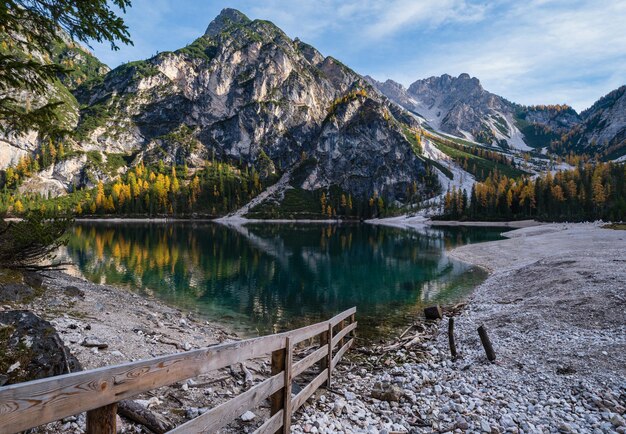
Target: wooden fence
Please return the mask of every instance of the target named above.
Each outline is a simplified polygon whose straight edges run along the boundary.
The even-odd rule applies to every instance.
[[[327,321],[287,332],[124,364],[47,378],[0,388],[0,433],[14,433],[87,411],[87,434],[111,434],[116,432],[116,420],[117,402],[150,390],[175,383],[271,353],[271,377],[245,391],[234,398],[219,405],[170,431],[177,434],[207,432],[212,433],[225,426],[247,411],[256,407],[268,397],[271,401],[271,416],[254,433],[289,433],[292,416],[321,385],[330,386],[333,371],[340,359],[353,344],[357,325],[355,318],[356,308],[351,308]],[[319,374],[292,399],[291,393],[292,380],[317,363],[321,366]],[[300,360],[293,362],[293,347],[299,343],[319,336],[320,347]]]

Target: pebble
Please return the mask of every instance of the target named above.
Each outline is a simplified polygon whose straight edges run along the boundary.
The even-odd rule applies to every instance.
[[[507,359],[493,364],[486,362],[480,342],[471,349],[466,342],[462,361],[453,361],[441,350],[435,356],[429,345],[447,346],[447,324],[442,324],[438,340],[427,342],[423,359],[407,359],[407,350],[398,350],[394,358],[403,362],[380,366],[381,370],[340,371],[334,378],[333,389],[342,391],[343,397],[323,393],[309,407],[305,406],[301,419],[292,426],[292,433],[323,433],[366,434],[432,432],[537,433],[541,432],[562,433],[592,432],[597,433],[619,432],[626,434],[626,422],[622,414],[625,406],[620,401],[626,393],[626,381],[604,385],[575,375],[560,375],[552,368],[542,369],[538,363],[526,356],[523,366],[535,366],[527,369]],[[476,332],[472,324],[470,331]]]
[[[247,411],[242,415],[241,416],[241,420],[245,422],[248,422],[253,420],[256,416],[252,411]]]

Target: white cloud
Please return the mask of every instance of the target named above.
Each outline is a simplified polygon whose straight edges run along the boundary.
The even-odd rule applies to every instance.
[[[317,37],[322,30],[344,30],[355,39],[377,39],[392,35],[400,31],[420,26],[435,28],[445,23],[478,21],[484,18],[484,13],[487,8],[483,5],[472,4],[465,0],[389,0],[385,1],[375,0],[321,0],[313,2],[308,0],[292,0],[286,8],[284,0],[268,0],[250,9],[255,16],[269,17],[290,33],[294,33],[306,37]]]
[[[423,0],[419,1],[407,0],[396,0],[391,2],[375,2],[376,8],[375,18],[369,27],[368,34],[373,37],[380,38],[403,30],[425,25],[429,27],[434,28],[445,23],[466,22],[475,22],[483,19],[486,7],[481,5],[473,5],[463,0]]]
[[[389,73],[406,83],[424,75],[467,72],[481,79],[487,89],[516,101],[529,104],[536,103],[567,102],[579,110],[587,107],[603,94],[626,82],[626,2],[607,2],[600,6],[594,1],[579,2],[563,7],[561,2],[543,1],[511,7],[502,13],[497,24],[486,30],[483,35],[476,35],[466,41],[447,42],[443,41],[432,51],[405,65],[402,69],[412,71],[417,75],[411,78],[404,74]]]
[[[511,0],[326,0],[239,0],[207,2],[192,0],[133,0],[134,5],[127,17],[136,47],[124,47],[117,53],[102,48],[95,51],[105,62],[115,66],[121,62],[149,57],[158,50],[176,49],[201,35],[208,23],[223,6],[239,8],[251,17],[271,20],[293,37],[297,36],[319,48],[325,54],[337,57],[360,72],[381,79],[392,78],[405,84],[430,75],[469,73],[480,78],[487,89],[520,103],[539,103],[566,102],[578,109],[586,108],[600,96],[626,82],[626,0],[529,0],[522,2]]]

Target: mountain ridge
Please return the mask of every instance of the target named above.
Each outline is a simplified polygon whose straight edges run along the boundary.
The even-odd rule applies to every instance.
[[[205,33],[189,45],[173,52],[163,52],[151,58],[121,65],[105,75],[83,83],[73,91],[81,107],[73,148],[78,154],[72,161],[74,175],[70,180],[64,179],[67,189],[96,186],[97,182],[110,180],[137,164],[189,165],[190,169],[202,168],[207,160],[215,159],[244,167],[253,167],[261,174],[281,173],[295,169],[306,158],[315,161],[300,183],[288,187],[310,191],[335,187],[358,198],[380,197],[391,203],[407,203],[414,191],[427,196],[433,193],[433,186],[422,181],[428,176],[427,163],[418,156],[403,132],[401,114],[393,105],[380,97],[362,77],[332,57],[324,57],[313,47],[298,40],[292,40],[271,22],[249,19],[238,11],[226,9],[209,24]],[[88,153],[101,152],[105,163],[109,155],[121,155],[132,161],[107,174],[100,170],[90,170]],[[41,187],[42,179],[21,188]],[[61,193],[56,187],[52,193]]]
[[[366,76],[369,82],[392,101],[423,119],[426,125],[449,134],[503,148],[516,148],[520,150],[544,149],[563,154],[572,152],[592,154],[600,153],[607,159],[623,156],[626,152],[626,101],[623,86],[601,98],[589,108],[579,114],[572,108],[564,104],[527,106],[511,102],[504,98],[485,90],[478,79],[462,72],[457,78],[447,74],[416,80],[407,88],[391,79],[381,82]]]
[[[224,162],[240,169],[254,168],[265,179],[294,174],[269,200],[279,208],[286,194],[312,198],[308,192],[336,189],[334,194],[354,196],[369,202],[381,200],[394,206],[404,206],[437,194],[436,177],[445,185],[448,177],[465,186],[463,170],[443,168],[430,160],[444,158],[427,140],[422,144],[422,128],[464,139],[459,142],[495,147],[514,168],[512,154],[520,156],[524,152],[602,152],[603,158],[620,158],[626,151],[623,115],[626,102],[622,88],[608,94],[581,115],[567,105],[523,106],[485,90],[478,79],[465,73],[455,77],[447,74],[416,80],[407,88],[391,79],[381,83],[370,77],[363,77],[333,57],[322,55],[316,48],[296,38],[292,39],[273,23],[258,19],[252,20],[237,10],[226,8],[208,24],[205,32],[187,46],[122,65],[110,71],[89,53],[78,52],[70,43],[56,51],[53,61],[78,61],[78,73],[58,79],[72,100],[76,129],[65,140],[68,151],[64,158],[25,179],[19,191],[35,191],[54,196],[113,181],[140,164],[190,167],[192,173],[205,167],[208,161]],[[31,135],[26,146],[6,161],[0,161],[0,168],[15,164],[15,157],[43,151],[42,137]],[[0,140],[0,152],[8,149]]]

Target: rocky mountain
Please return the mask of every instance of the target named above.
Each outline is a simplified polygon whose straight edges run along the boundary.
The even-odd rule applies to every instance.
[[[510,147],[522,149],[528,148],[515,124],[515,106],[502,98],[483,89],[478,79],[465,74],[455,77],[445,74],[439,77],[432,77],[416,81],[406,89],[401,85],[389,80],[383,84],[373,83],[383,94],[409,111],[422,118],[427,126],[436,130],[463,138],[500,146],[504,148]]]
[[[592,155],[599,154],[606,160],[623,159],[626,154],[626,86],[621,86],[600,99],[588,109],[581,113],[582,122],[574,127],[562,140],[560,144],[565,150],[571,150]]]
[[[381,83],[368,77],[369,81],[383,94],[393,101],[421,118],[428,127],[452,135],[504,148],[513,148],[523,150],[546,147],[580,122],[580,116],[569,106],[542,106],[526,107],[511,102],[484,89],[477,78],[464,74],[455,77],[445,74],[438,77],[432,77],[416,81],[407,88],[391,80]]]
[[[125,64],[103,75],[97,75],[77,86],[72,92],[82,107],[72,146],[75,154],[70,165],[73,175],[65,184],[91,185],[106,174],[94,172],[93,153],[101,153],[102,168],[112,156],[118,160],[121,155],[127,162],[108,174],[110,178],[130,165],[143,163],[187,164],[190,168],[203,166],[207,160],[214,159],[259,169],[261,173],[294,171],[304,160],[316,162],[306,165],[307,174],[299,173],[300,183],[294,187],[312,190],[335,186],[358,197],[367,197],[377,194],[391,200],[404,202],[409,187],[426,175],[426,164],[416,154],[403,132],[404,124],[414,122],[379,94],[359,75],[332,57],[324,57],[314,48],[299,40],[292,40],[271,22],[251,19],[236,10],[226,9],[209,24],[204,35],[185,47],[173,52],[163,52],[149,59]],[[55,167],[50,175],[58,181],[66,175],[53,176]],[[38,188],[46,180],[38,179]]]
[[[102,63],[88,50],[79,44],[72,41],[68,35],[60,32],[60,40],[52,43],[49,49],[49,53],[28,53],[39,61],[47,64],[54,63],[62,66],[67,70],[50,82],[46,91],[43,96],[36,96],[23,92],[17,97],[22,99],[25,105],[35,107],[50,102],[63,102],[58,108],[58,115],[61,127],[68,130],[72,130],[76,127],[79,117],[79,105],[72,92],[77,86],[86,81],[92,80],[107,73],[110,69]],[[26,134],[10,134],[0,135],[0,169],[16,165],[21,158],[34,153],[45,139],[44,135],[36,131],[31,131]]]

